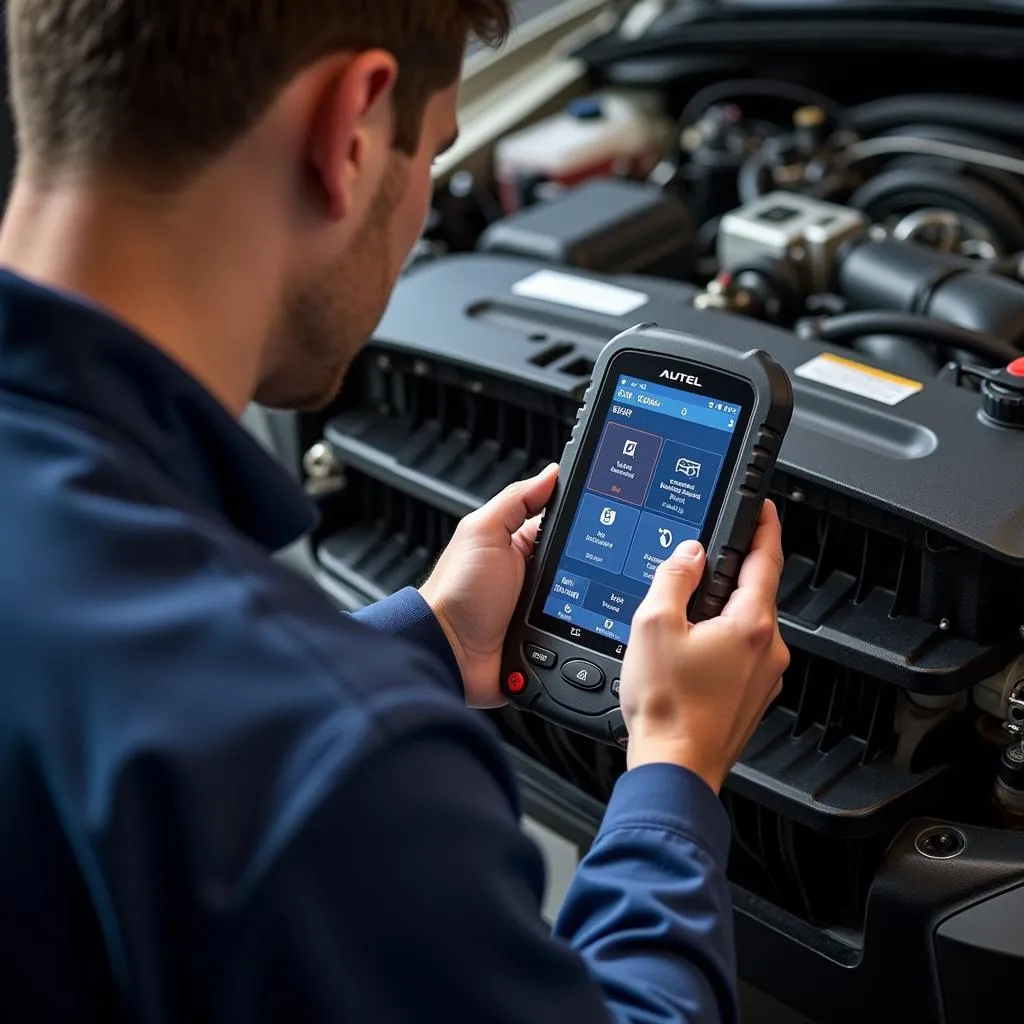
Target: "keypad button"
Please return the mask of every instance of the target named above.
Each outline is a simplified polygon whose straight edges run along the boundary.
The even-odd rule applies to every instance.
[[[597,690],[603,685],[604,679],[603,672],[594,664],[581,660],[573,660],[565,663],[562,669],[562,675],[565,680],[575,687],[586,690]]]
[[[506,682],[506,689],[508,693],[516,695],[521,693],[527,688],[527,680],[523,673],[515,671],[508,675]]]
[[[548,669],[553,668],[557,662],[557,656],[555,653],[535,645],[529,644],[524,648],[527,659],[532,663],[538,667]]]
[[[611,692],[612,696],[618,698],[620,694],[620,687],[621,679],[614,679],[611,684]]]
[[[717,561],[715,568],[715,576],[735,581],[738,576],[743,559],[743,555],[740,551],[730,548],[725,548]]]
[[[769,470],[771,463],[772,453],[761,445],[757,445],[754,449],[752,457],[752,465],[764,474]]]
[[[751,465],[747,467],[743,486],[749,491],[755,494],[759,493],[764,477],[764,472],[755,466]]]

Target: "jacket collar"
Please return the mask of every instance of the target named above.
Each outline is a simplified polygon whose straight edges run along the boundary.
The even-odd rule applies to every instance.
[[[176,363],[127,326],[83,300],[42,287],[0,269],[0,387],[82,413],[101,422],[148,455],[170,479],[198,501],[217,512],[266,549],[276,550],[298,539],[316,525],[317,512],[297,482],[213,396]]]

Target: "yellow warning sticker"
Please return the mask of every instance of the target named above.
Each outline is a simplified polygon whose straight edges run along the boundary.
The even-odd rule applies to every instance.
[[[893,407],[924,388],[923,383],[825,352],[798,367],[794,373],[798,377],[819,383]]]

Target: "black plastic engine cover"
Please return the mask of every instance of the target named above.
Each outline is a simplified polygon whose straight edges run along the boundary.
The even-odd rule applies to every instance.
[[[524,377],[545,390],[579,396],[590,373],[566,373],[566,365],[595,355],[603,343],[626,326],[647,320],[672,329],[721,338],[741,351],[762,346],[791,373],[796,394],[796,413],[778,464],[783,469],[926,526],[951,539],[1024,569],[1024,432],[998,430],[980,421],[978,396],[937,381],[923,381],[921,390],[894,407],[801,379],[798,369],[822,351],[849,359],[849,351],[804,341],[789,332],[745,318],[694,309],[687,302],[696,289],[673,282],[634,277],[593,278],[581,271],[557,271],[573,278],[617,285],[647,299],[620,316],[585,308],[567,291],[564,304],[518,295],[512,290],[547,265],[517,259],[475,254],[449,257],[420,267],[403,280],[375,336],[375,341],[427,358],[434,356],[463,367],[469,374],[487,372]],[[545,366],[536,358],[548,349],[547,341],[570,348]],[[530,341],[539,331],[549,336],[543,341]]]
[[[1024,882],[1024,834],[960,826],[968,845],[954,860],[933,860],[916,848],[917,835],[931,823],[984,803],[991,777],[971,770],[980,757],[954,699],[1019,654],[1024,620],[1024,432],[992,427],[979,417],[979,394],[940,380],[896,381],[846,351],[810,342],[752,320],[693,309],[694,287],[662,279],[598,276],[515,258],[471,253],[419,265],[402,280],[372,343],[351,370],[341,397],[324,424],[324,436],[344,468],[345,489],[325,503],[325,527],[315,541],[324,584],[368,601],[423,578],[457,521],[503,487],[557,457],[568,436],[597,354],[607,339],[642,320],[708,337],[741,350],[764,348],[785,366],[794,382],[795,412],[771,486],[783,518],[787,562],[780,593],[780,621],[794,658],[781,695],[731,774],[724,795],[735,833],[731,871],[742,978],[825,1024],[871,1020],[931,1024],[962,1024],[967,989],[938,985],[937,963],[964,979],[963,966],[987,955],[977,942],[976,915],[952,917]],[[598,753],[541,720],[507,709],[495,717],[516,761],[527,811],[585,846],[616,776],[624,768],[617,750]],[[910,707],[907,694],[927,697],[917,710],[942,720],[921,749],[901,750],[900,717]],[[824,355],[864,385],[862,395],[809,379],[808,364]],[[936,929],[947,919],[961,922],[936,938]]]
[[[909,396],[895,406],[803,378],[800,369],[819,357],[847,355],[751,320],[693,310],[693,287],[663,280],[590,276],[519,259],[478,254],[422,265],[403,280],[369,350],[354,368],[324,434],[354,482],[343,505],[347,525],[324,532],[317,552],[327,582],[335,581],[373,600],[424,576],[455,522],[509,483],[558,456],[570,430],[596,354],[607,338],[643,318],[743,349],[766,348],[791,372],[796,409],[771,485],[783,518],[787,562],[780,592],[780,622],[795,657],[781,699],[760,727],[728,781],[731,790],[805,828],[839,838],[871,837],[916,815],[936,813],[957,786],[956,757],[897,757],[897,688],[934,698],[961,692],[1002,668],[1019,649],[1024,618],[1024,433],[998,429],[981,422],[978,395],[940,381],[899,382],[880,373],[883,396],[893,387]],[[872,367],[837,362],[843,373],[863,374],[872,395]]]
[[[422,266],[403,280],[375,337],[374,351],[402,352],[482,396],[510,382],[529,388],[533,404],[579,402],[599,347],[617,332],[641,320],[711,338],[739,349],[765,348],[788,370],[794,382],[795,411],[774,480],[775,497],[784,503],[788,559],[779,601],[787,640],[796,647],[914,692],[936,695],[960,692],[1003,665],[1020,642],[1024,611],[1024,431],[998,429],[980,418],[978,395],[940,380],[905,381],[870,366],[866,360],[755,321],[692,308],[693,287],[649,278],[590,276],[519,259],[476,254],[449,258]],[[386,473],[403,487],[434,492],[434,502],[459,515],[491,496],[490,487],[443,477],[449,449],[434,452],[433,472],[425,469],[430,439],[420,431],[410,447],[407,422],[390,422],[361,408],[329,425],[327,435],[344,459],[374,476]],[[508,467],[526,473],[529,453],[505,453],[523,465],[502,466],[496,452],[479,451],[476,462],[494,467],[496,483]],[[845,386],[862,387],[863,395],[821,382],[822,372]],[[546,454],[556,457],[569,431]]]
[[[800,1011],[828,1024],[861,1024],[865,1019],[884,1024],[968,1024],[1019,1019],[1018,1001],[1012,981],[1024,966],[1024,930],[1008,935],[1006,914],[1021,905],[1020,897],[992,905],[988,902],[1024,885],[1024,834],[918,820],[908,824],[892,847],[871,888],[862,947],[855,949],[804,927],[743,892],[734,891],[741,976],[750,983],[771,992],[799,993]],[[922,839],[937,828],[957,833],[964,843],[959,855],[939,860],[922,852]],[[977,929],[986,922],[1000,924],[1001,932],[984,940]],[[999,968],[1007,971],[998,987],[994,979]],[[987,967],[972,978],[980,963]]]

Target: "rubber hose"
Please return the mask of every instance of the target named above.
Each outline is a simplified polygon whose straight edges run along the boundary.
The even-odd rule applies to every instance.
[[[880,334],[895,335],[955,348],[984,359],[995,365],[1007,364],[1020,356],[1020,352],[1010,344],[984,334],[918,314],[870,310],[847,313],[813,322],[803,330],[822,341],[838,344],[846,344],[866,336]]]
[[[982,133],[954,127],[914,123],[895,127],[890,131],[882,133],[881,138],[891,135],[919,137],[931,141],[945,142],[1018,158],[1024,156],[1022,147]],[[1006,194],[1020,209],[1024,211],[1024,181],[1009,172],[972,164],[969,171],[972,176],[989,183]],[[929,158],[919,157],[908,157],[919,165]],[[941,166],[941,162],[930,160],[928,166]],[[900,157],[895,157],[893,163],[899,161]]]
[[[915,122],[896,126],[876,134],[882,138],[894,136],[912,136],[930,140],[944,142],[1017,157],[1024,155],[1022,146],[982,132],[953,126]]]
[[[981,221],[998,237],[1005,250],[1013,251],[1024,247],[1024,219],[1015,206],[987,182],[943,172],[928,166],[910,166],[904,165],[880,172],[870,179],[850,197],[849,205],[865,213],[874,220],[883,221],[891,215],[922,207],[939,206]]]
[[[773,185],[769,166],[770,158],[763,154],[755,154],[744,161],[740,168],[737,178],[737,189],[740,200],[743,205],[753,202],[770,191]]]
[[[865,135],[872,135],[904,123],[923,121],[988,132],[1007,138],[1024,139],[1024,108],[1020,104],[988,98],[937,94],[924,94],[892,97],[866,103],[851,109],[845,120],[845,125]]]

